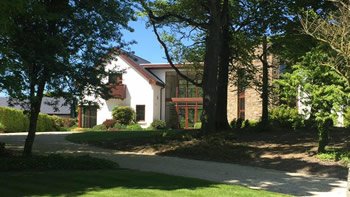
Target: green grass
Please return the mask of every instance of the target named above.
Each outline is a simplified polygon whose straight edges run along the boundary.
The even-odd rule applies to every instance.
[[[326,147],[326,153],[322,153],[317,155],[318,158],[322,160],[329,161],[339,161],[345,165],[347,165],[346,166],[350,164],[350,152],[346,150],[342,149],[340,149],[330,148]]]
[[[84,171],[59,171],[37,172],[22,172],[0,173],[0,192],[1,196],[94,196],[157,196],[181,197],[186,196],[233,196],[237,197],[264,196],[288,196],[281,194],[258,190],[249,189],[244,187],[216,183],[202,180],[166,175],[156,173],[142,172],[122,169],[120,170],[106,170]]]
[[[77,133],[69,135],[66,138],[67,140],[78,143],[87,143],[104,141],[108,141],[120,139],[128,139],[143,138],[160,137],[164,137],[181,136],[182,134],[198,132],[199,131],[179,130],[156,130],[154,131],[92,131],[81,133]]]

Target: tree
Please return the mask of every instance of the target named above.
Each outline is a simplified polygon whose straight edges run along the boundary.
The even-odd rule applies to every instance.
[[[350,22],[350,0],[340,1],[342,0],[328,0],[334,2],[335,2],[338,9],[330,13],[326,16],[318,15],[313,10],[306,12],[305,16],[300,20],[303,27],[305,33],[320,41],[328,44],[332,50],[334,50],[336,54],[327,60],[329,62],[324,62],[321,64],[330,67],[347,81],[348,86],[350,86],[350,28],[349,30]]]
[[[18,8],[9,6],[11,10],[1,15],[1,22],[5,18],[9,19],[7,23],[7,31],[0,31],[0,67],[5,69],[0,74],[0,84],[14,102],[21,103],[28,113],[30,120],[30,125],[24,148],[23,155],[31,155],[39,113],[44,91],[55,93],[57,97],[62,96],[69,100],[78,97],[83,100],[84,96],[95,95],[108,95],[108,87],[100,80],[109,74],[104,68],[103,60],[110,49],[109,41],[118,42],[121,48],[126,43],[122,43],[120,29],[125,28],[131,30],[126,23],[134,17],[130,2],[116,0],[94,1],[60,0],[45,0],[41,1],[27,0],[23,2],[23,12],[14,12]]]
[[[347,104],[350,92],[345,80],[336,72],[329,67],[320,66],[320,63],[328,60],[332,54],[329,54],[329,47],[320,46],[315,48],[304,56],[302,61],[293,66],[293,72],[285,74],[282,80],[277,82],[281,87],[282,95],[299,98],[297,99],[305,106],[309,107],[310,110],[305,109],[304,113],[309,116],[314,115],[317,126],[319,138],[319,143],[318,152],[325,152],[325,148],[329,141],[329,128],[332,124],[332,121],[337,119],[337,112],[342,111],[342,107]],[[282,99],[288,101],[292,98],[284,97]]]
[[[202,123],[202,129],[206,132],[212,132],[216,131],[216,121],[217,91],[218,72],[220,61],[220,53],[221,55],[224,40],[223,37],[223,28],[227,27],[228,20],[227,15],[228,9],[228,0],[209,0],[204,2],[200,1],[180,0],[182,1],[154,1],[156,2],[146,4],[144,1],[140,1],[141,5],[148,15],[149,17],[155,33],[157,34],[156,24],[160,25],[176,23],[179,24],[186,24],[199,29],[205,34],[204,38],[205,46],[203,76],[201,84],[191,82],[203,88],[203,110],[201,119]],[[176,70],[179,75],[188,80],[186,76],[182,75],[180,71],[176,69],[168,52],[167,47],[163,41],[161,40],[159,35],[156,35],[159,41],[165,49],[167,59],[170,64]],[[193,10],[193,6],[198,9]]]

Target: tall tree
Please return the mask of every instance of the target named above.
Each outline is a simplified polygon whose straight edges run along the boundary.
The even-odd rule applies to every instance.
[[[223,43],[223,29],[228,22],[227,13],[228,0],[218,0],[198,1],[183,0],[179,1],[154,1],[156,2],[146,4],[145,2],[141,1],[140,2],[148,15],[153,26],[155,33],[157,33],[156,24],[164,24],[175,23],[186,24],[199,29],[205,34],[204,38],[205,46],[203,76],[201,84],[193,83],[203,88],[203,110],[201,119],[202,123],[202,130],[206,132],[212,132],[216,131],[216,124],[217,88],[218,72]],[[180,71],[176,69],[170,56],[166,54],[168,61],[179,74],[182,75]],[[159,35],[157,35],[158,40],[160,41],[167,53],[167,47],[161,39]],[[193,10],[193,6],[198,9]]]
[[[312,10],[308,11],[305,16],[301,19],[301,23],[306,34],[307,34],[318,40],[327,44],[335,51],[337,55],[330,59],[327,60],[329,61],[322,64],[330,67],[345,79],[350,87],[350,84],[350,21],[350,0],[340,1],[342,0],[329,0],[335,2],[338,9],[332,12],[325,16],[318,14]]]
[[[281,86],[281,90],[284,95],[295,97],[298,97],[299,101],[305,106],[309,107],[310,109],[304,107],[305,111],[304,112],[307,116],[314,115],[316,120],[319,137],[319,141],[318,152],[325,152],[325,148],[329,141],[329,127],[331,126],[332,120],[337,120],[337,112],[341,111],[343,106],[348,104],[350,93],[345,80],[336,72],[329,67],[321,66],[322,62],[326,61],[334,55],[329,49],[329,47],[320,46],[315,48],[304,56],[302,61],[293,66],[293,72],[285,74],[282,80],[278,81]],[[290,100],[289,98],[285,98],[283,99]]]
[[[0,72],[0,82],[12,101],[22,103],[29,115],[30,125],[24,148],[24,155],[31,155],[39,113],[44,91],[55,92],[57,97],[62,96],[71,99],[76,96],[82,99],[88,95],[108,95],[108,87],[101,82],[101,78],[105,77],[109,74],[105,71],[102,59],[110,49],[109,42],[113,41],[123,47],[121,29],[125,28],[131,30],[126,23],[134,17],[130,2],[121,0],[89,1],[67,0],[23,0],[23,12],[8,11],[9,15],[2,15],[0,21],[5,18],[9,18],[7,25],[8,31],[0,32],[0,67],[4,68],[4,72]],[[8,7],[14,10],[18,7]]]

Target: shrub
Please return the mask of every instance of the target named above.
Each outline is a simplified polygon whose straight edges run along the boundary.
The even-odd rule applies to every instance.
[[[151,124],[151,126],[155,129],[165,129],[166,127],[166,122],[162,120],[154,120]]]
[[[127,128],[128,129],[132,131],[140,131],[144,129],[138,124],[134,124],[132,125],[128,125]]]
[[[58,128],[57,130],[54,118],[51,118],[53,117],[46,114],[39,114],[38,120],[37,123],[37,130],[38,132],[49,131],[55,131],[60,129]]]
[[[127,127],[127,126],[122,124],[118,122],[116,122],[113,127],[113,128],[118,129],[126,129]]]
[[[180,123],[180,128],[185,128],[185,120],[181,120]]]
[[[101,125],[96,125],[90,130],[99,131],[107,130],[107,127],[103,124],[99,124]]]
[[[297,108],[292,108],[285,105],[281,105],[278,107],[270,109],[269,114],[269,118],[272,125],[272,126],[276,127],[289,128],[297,129],[298,128],[304,127],[304,117],[300,114],[298,112]]]
[[[101,124],[105,125],[107,129],[111,128],[119,121],[111,119],[108,119],[106,120]]]
[[[198,122],[194,124],[194,129],[201,129],[202,124],[200,123],[202,122]]]
[[[135,122],[135,112],[131,107],[127,106],[115,106],[112,112],[113,119],[114,119],[118,121],[122,124],[126,125],[133,124],[131,123]]]
[[[63,120],[62,127],[64,127],[68,128],[72,127],[76,124],[77,120],[72,118],[64,118]]]

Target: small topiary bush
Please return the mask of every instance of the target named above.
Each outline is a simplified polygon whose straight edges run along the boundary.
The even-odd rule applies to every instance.
[[[127,126],[122,124],[118,122],[116,122],[113,127],[115,129],[126,129],[127,127]]]
[[[91,130],[96,131],[100,131],[107,130],[107,127],[105,125],[101,124],[99,125],[95,125],[94,128],[93,126]]]
[[[151,126],[155,129],[165,129],[166,127],[166,122],[162,120],[154,120],[151,124]]]
[[[134,125],[128,125],[127,128],[128,130],[135,131],[142,131],[143,129],[140,125],[136,124],[132,124]]]
[[[198,122],[194,124],[194,129],[201,129],[202,125],[202,123],[200,122]]]
[[[269,115],[270,123],[271,123],[273,127],[291,128],[295,129],[300,128],[305,126],[304,123],[304,119],[303,115],[299,114],[297,108],[292,108],[285,105],[280,105],[279,107],[273,108],[269,110]]]
[[[112,119],[109,119],[105,120],[102,124],[106,126],[107,129],[111,128],[119,121]]]
[[[117,120],[120,123],[125,125],[129,125],[135,122],[135,112],[131,107],[127,106],[115,106],[112,112],[113,119]]]

